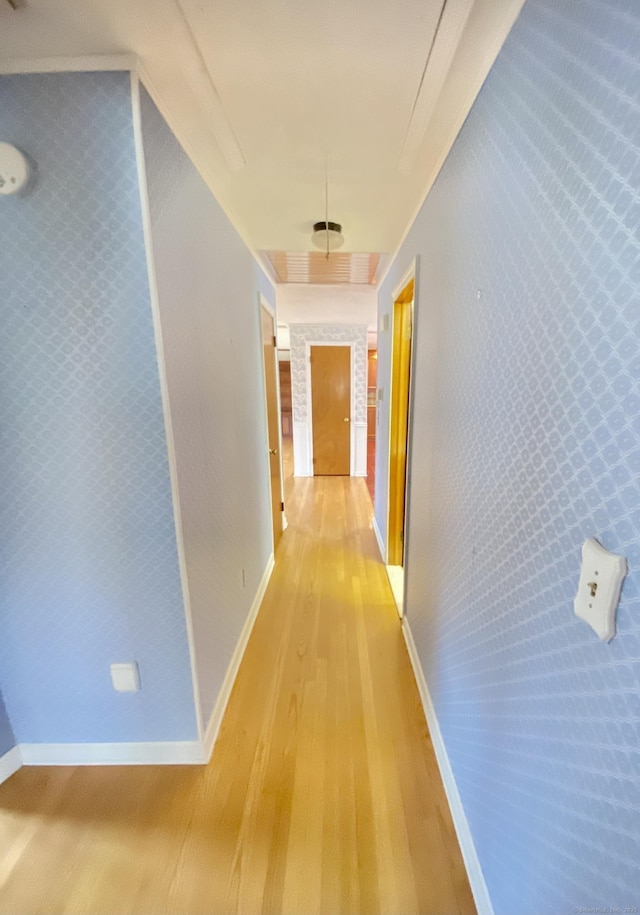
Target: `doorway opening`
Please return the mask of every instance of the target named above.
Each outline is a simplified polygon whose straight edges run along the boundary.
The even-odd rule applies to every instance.
[[[271,495],[273,542],[274,554],[285,527],[283,489],[282,447],[278,367],[277,358],[275,316],[261,296],[260,303],[267,418],[267,444],[269,459],[269,471]]]
[[[387,550],[388,574],[399,615],[403,617],[404,599],[405,538],[406,527],[409,420],[415,279],[412,275],[409,280],[404,282],[394,299],[393,310],[390,423],[388,543]]]
[[[366,484],[372,503],[375,503],[375,466],[377,423],[377,349],[369,349],[367,361],[367,467]]]
[[[314,476],[335,475],[351,475],[351,345],[311,345],[310,350],[311,409],[312,463]]]

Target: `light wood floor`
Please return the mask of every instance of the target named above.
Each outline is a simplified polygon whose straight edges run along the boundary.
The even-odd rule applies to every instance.
[[[287,480],[288,527],[278,551],[276,566],[232,695],[211,763],[206,767],[148,767],[24,768],[0,788],[0,913],[221,913],[290,913],[374,913],[450,915],[475,911],[397,617],[370,523],[371,505],[363,479]]]

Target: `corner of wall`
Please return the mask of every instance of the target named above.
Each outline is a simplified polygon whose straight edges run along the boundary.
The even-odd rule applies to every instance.
[[[175,445],[164,351],[157,279],[156,275],[147,178],[141,117],[140,78],[137,71],[131,71],[131,93],[136,161],[138,173],[144,237],[154,334],[165,428],[177,550],[190,661],[195,715],[198,737],[201,742],[204,734],[204,726],[201,705],[190,596],[185,551]]]
[[[0,757],[0,785],[8,779],[23,766],[23,761],[19,746],[14,746]]]
[[[232,657],[226,672],[225,677],[206,728],[203,740],[203,750],[206,762],[210,760],[220,729],[226,708],[254,625],[275,565],[273,552],[269,558]]]

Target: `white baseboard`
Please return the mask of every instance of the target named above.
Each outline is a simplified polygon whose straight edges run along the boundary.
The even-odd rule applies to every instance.
[[[386,560],[387,556],[385,546],[378,526],[377,521],[374,514],[373,521],[373,528],[381,555],[382,560],[386,565]]]
[[[211,757],[230,695],[251,633],[275,564],[273,552],[269,558],[234,652],[213,710],[206,728],[203,744],[205,761],[208,762]]]
[[[19,746],[15,746],[0,757],[0,785],[21,768],[23,762]]]
[[[408,621],[404,617],[402,627],[406,645],[412,665],[439,768],[449,805],[478,914],[479,915],[494,915],[493,908],[464,809],[439,726],[437,718]]]
[[[311,456],[311,446],[309,425],[307,421],[302,422],[294,420],[292,424],[293,464],[293,473],[294,477],[313,477],[313,468]]]
[[[90,765],[155,765],[178,764],[206,764],[210,758],[238,670],[274,566],[274,558],[271,554],[244,625],[206,730],[204,740],[153,742],[87,743],[21,743],[0,758],[0,783],[14,773],[22,765],[59,766]]]
[[[99,743],[42,743],[20,744],[19,748],[23,764],[37,766],[118,765],[203,764],[205,760],[202,744],[199,740],[188,741]]]
[[[351,422],[351,463],[350,472],[352,476],[367,476],[367,422]]]
[[[400,619],[404,618],[404,605],[405,575],[404,568],[400,566],[387,565],[385,566],[390,586]]]

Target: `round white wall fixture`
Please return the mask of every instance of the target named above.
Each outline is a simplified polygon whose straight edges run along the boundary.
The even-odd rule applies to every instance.
[[[18,193],[24,189],[29,180],[31,170],[28,161],[22,152],[9,143],[0,142],[0,195],[9,195]]]

